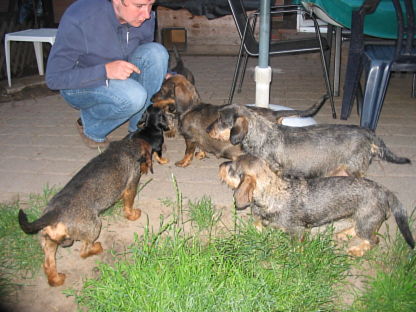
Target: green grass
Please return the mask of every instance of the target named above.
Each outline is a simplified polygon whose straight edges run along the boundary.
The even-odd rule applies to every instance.
[[[396,230],[396,234],[392,238],[388,233],[385,237],[385,242],[386,248],[380,249],[376,252],[371,254],[366,265],[374,269],[373,275],[366,277],[364,291],[357,296],[349,311],[364,312],[379,312],[383,311],[406,312],[412,312],[416,311],[416,252],[411,250],[404,240],[400,233]]]
[[[339,251],[332,240],[332,233],[324,233],[300,242],[291,240],[286,234],[276,230],[257,231],[251,224],[239,220],[235,229],[222,232],[207,239],[205,233],[212,233],[219,220],[212,203],[207,196],[196,202],[189,202],[185,208],[182,196],[177,188],[177,196],[175,201],[164,200],[174,210],[169,221],[162,218],[159,232],[153,232],[148,224],[142,236],[135,235],[135,243],[111,265],[103,263],[99,265],[100,278],[87,280],[82,290],[78,292],[74,290],[66,293],[74,296],[80,307],[92,311],[227,311],[333,311],[338,288],[342,285],[353,260]],[[186,231],[184,226],[189,223],[193,224],[190,231]]]
[[[88,280],[76,298],[79,304],[91,311],[171,311],[306,311],[331,310],[331,303],[335,295],[334,285],[341,282],[350,264],[349,258],[337,253],[328,235],[322,235],[313,239],[308,239],[301,243],[292,241],[284,234],[279,231],[267,231],[260,233],[250,227],[246,227],[237,235],[230,234],[221,238],[214,238],[210,244],[205,244],[193,236],[182,235],[178,232],[168,236],[154,235],[148,232],[142,237],[136,237],[135,243],[130,247],[129,257],[118,261],[113,265],[101,264],[99,268],[101,275],[99,279]]]
[[[111,265],[103,263],[99,265],[99,278],[87,280],[81,290],[64,290],[66,294],[74,296],[81,310],[96,311],[220,311],[352,311],[356,312],[389,311],[400,312],[415,311],[416,301],[416,253],[410,250],[399,233],[394,236],[385,235],[385,248],[377,247],[360,260],[349,257],[333,243],[331,231],[311,237],[307,237],[301,242],[292,240],[282,231],[267,229],[260,232],[253,227],[251,221],[243,221],[235,215],[234,228],[221,227],[220,217],[209,197],[185,204],[173,176],[174,186],[178,196],[173,200],[165,200],[165,204],[171,206],[172,214],[168,217],[161,217],[158,231],[154,233],[153,226],[148,224],[142,236],[135,235],[135,240],[126,253],[116,255]],[[0,221],[0,301],[16,289],[15,280],[21,278],[30,278],[40,271],[43,255],[37,236],[24,234],[18,225],[17,214],[21,204],[0,204],[3,213]],[[341,297],[345,290],[346,278],[350,273],[350,268],[357,268],[360,274],[370,272],[364,279],[364,290],[358,290],[351,306],[346,307]],[[43,194],[31,196],[29,202],[23,205],[30,220],[36,219],[56,190],[46,187]],[[121,202],[111,209],[109,215],[119,215]],[[361,269],[358,264],[366,264]]]

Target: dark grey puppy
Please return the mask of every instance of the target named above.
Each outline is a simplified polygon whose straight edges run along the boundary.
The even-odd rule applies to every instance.
[[[175,45],[173,45],[173,49],[176,61],[176,66],[171,69],[171,71],[184,76],[184,77],[194,85],[195,85],[195,79],[193,73],[185,66],[183,61]]]
[[[272,171],[265,161],[249,155],[243,155],[236,161],[225,162],[220,165],[219,174],[221,180],[234,190],[234,196],[237,209],[244,209],[251,206],[253,214],[261,220],[263,224],[281,229],[297,237],[301,237],[303,232],[307,228],[317,227],[346,218],[351,218],[354,226],[338,234],[340,238],[347,235],[358,236],[362,241],[357,245],[351,247],[348,251],[352,255],[361,256],[374,245],[378,243],[377,233],[383,222],[388,219],[392,211],[400,230],[407,243],[412,249],[416,246],[409,227],[406,211],[395,195],[387,189],[368,179],[348,177],[329,177],[310,179],[288,179]]]
[[[373,131],[353,125],[321,124],[303,127],[288,127],[274,123],[261,115],[243,106],[237,105],[230,105],[219,110],[218,119],[208,127],[207,131],[211,137],[224,141],[229,141],[234,145],[240,145],[245,152],[264,160],[276,171],[281,171],[283,175],[306,177],[306,178],[336,175],[346,175],[363,176],[374,157],[390,162],[400,164],[410,163],[410,159],[396,156]]]

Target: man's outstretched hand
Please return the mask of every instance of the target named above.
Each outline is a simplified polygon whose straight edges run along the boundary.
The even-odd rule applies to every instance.
[[[140,70],[138,67],[131,63],[123,60],[118,60],[105,64],[106,73],[108,79],[113,79],[124,80],[130,77],[130,75],[134,72],[138,74],[140,74]]]

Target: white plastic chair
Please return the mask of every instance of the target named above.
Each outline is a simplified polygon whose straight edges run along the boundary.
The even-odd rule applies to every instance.
[[[39,75],[44,75],[43,52],[42,43],[45,42],[49,43],[52,45],[54,44],[57,31],[57,28],[41,28],[39,29],[29,29],[21,31],[10,33],[6,33],[5,38],[5,53],[7,73],[8,83],[9,87],[11,87],[11,81],[10,58],[10,41],[20,41],[33,42],[35,51]]]

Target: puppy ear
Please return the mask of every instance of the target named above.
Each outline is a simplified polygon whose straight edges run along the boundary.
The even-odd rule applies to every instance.
[[[234,193],[234,197],[236,204],[236,208],[240,210],[247,208],[252,203],[253,197],[253,193],[256,186],[256,181],[254,177],[245,174],[240,184]]]
[[[175,89],[174,88],[175,94],[176,106],[179,113],[182,113],[190,107],[193,106],[198,105],[200,102],[200,98],[194,86],[188,81],[187,81],[185,77],[183,82],[182,80],[181,83],[176,84]]]
[[[244,117],[238,117],[235,121],[233,127],[231,128],[230,135],[230,142],[234,145],[240,144],[248,133],[248,120]]]
[[[146,109],[141,118],[138,122],[137,125],[138,128],[143,128],[147,126],[148,119],[150,114],[148,110],[150,109]]]

